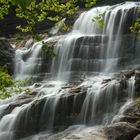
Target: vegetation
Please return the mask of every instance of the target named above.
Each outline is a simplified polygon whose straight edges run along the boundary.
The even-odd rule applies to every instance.
[[[136,99],[137,104],[139,104],[140,106],[140,97]]]
[[[132,27],[130,27],[131,32],[132,32],[138,35],[139,37],[140,35],[140,18],[138,18]]]
[[[11,76],[8,74],[7,67],[5,66],[1,67],[0,68],[0,99],[4,99],[12,96],[13,95],[18,94],[24,91],[26,93],[30,93],[30,89],[28,88],[23,88],[23,87],[28,81],[29,83],[31,79],[28,79],[20,81],[13,80]]]
[[[0,6],[1,4],[0,11],[0,20],[4,19],[5,17],[8,13],[11,8],[14,9],[17,17],[24,20],[26,23],[25,27],[21,25],[17,26],[17,29],[21,30],[23,32],[30,32],[36,39],[35,30],[35,24],[41,22],[42,22],[47,19],[48,20],[56,22],[60,21],[63,18],[68,16],[72,16],[79,8],[78,3],[81,2],[85,4],[85,7],[90,7],[94,5],[96,1],[97,0],[85,0],[87,1],[81,0],[0,0]]]
[[[38,23],[40,23],[47,19],[48,20],[55,22],[59,26],[63,26],[64,28],[62,29],[67,30],[68,30],[68,26],[66,24],[62,23],[60,25],[59,21],[68,16],[73,16],[74,13],[79,10],[79,3],[81,3],[86,6],[84,7],[89,7],[93,6],[96,2],[96,1],[100,3],[111,3],[114,1],[104,0],[106,1],[94,0],[0,0],[0,20],[3,20],[8,14],[10,10],[10,9],[14,9],[16,16],[17,17],[24,20],[23,21],[27,24],[23,25],[18,25],[17,28],[23,32],[27,32],[32,34],[33,38],[34,38],[39,41],[39,37],[35,34],[35,25]],[[132,32],[137,33],[135,34],[140,34],[140,18],[138,18],[133,26],[130,28]],[[99,14],[99,16],[93,18],[93,21],[98,23],[100,29],[101,28],[105,25],[104,24],[102,19],[102,15]]]
[[[98,27],[99,28],[103,28],[104,26],[104,21],[103,16],[104,18],[105,13],[100,13],[99,11],[99,14],[95,17],[93,17],[92,21],[97,23]]]
[[[131,32],[132,32],[138,35],[139,37],[140,35],[140,18],[137,18],[137,19],[132,27],[130,27]],[[140,12],[140,9],[138,9],[138,12]]]

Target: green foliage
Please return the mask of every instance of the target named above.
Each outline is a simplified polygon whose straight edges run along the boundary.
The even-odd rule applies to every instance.
[[[137,104],[139,104],[140,106],[140,98],[137,98],[136,100]]]
[[[88,8],[92,7],[95,3],[96,5],[96,0],[90,0],[86,2],[85,6]]]
[[[8,14],[10,5],[9,5],[8,1],[4,0],[0,0],[0,20],[4,19],[4,16]]]
[[[48,45],[44,42],[42,40],[43,45],[42,48],[43,52],[44,52],[52,57],[52,59],[56,57],[56,55],[53,50],[53,48],[48,47]]]
[[[11,77],[8,73],[7,71],[7,67],[5,66],[1,67],[0,68],[0,98],[9,97],[9,93],[8,93],[6,88],[10,86],[14,85],[14,82]]]
[[[68,25],[63,22],[60,22],[56,23],[56,27],[57,26],[61,27],[61,32],[66,32],[70,30],[68,29],[70,29]]]
[[[7,87],[13,85],[14,83],[11,77],[8,73],[7,68],[6,66],[2,66],[4,67],[0,67],[0,87],[6,86]]]
[[[25,94],[31,94],[31,89],[29,88],[27,88],[24,90]]]
[[[39,42],[40,41],[44,39],[44,37],[41,37],[43,36],[36,34],[34,34],[32,35],[33,39],[34,39]]]
[[[140,35],[140,18],[138,18],[135,23],[132,27],[130,27],[131,32],[136,33],[138,35]]]
[[[61,20],[63,18],[68,16],[72,16],[78,9],[79,11],[79,6],[76,4],[82,0],[0,0],[0,6],[1,4],[0,11],[0,20],[4,19],[5,15],[7,15],[9,11],[9,8],[14,7],[15,9],[16,15],[17,17],[22,19],[26,22],[26,26],[22,26],[22,25],[17,26],[17,29],[21,30],[23,32],[30,32],[33,36],[34,34],[34,32],[35,24],[43,21],[46,19],[57,22]],[[86,7],[90,7],[94,5],[96,1],[97,0],[87,0],[84,2]]]
[[[97,23],[98,27],[99,28],[103,28],[104,26],[104,19],[103,18],[105,13],[99,13],[98,16],[94,17],[93,17],[92,21],[96,23]]]
[[[131,32],[132,32],[138,35],[139,37],[140,35],[140,18],[137,18],[137,19],[132,27],[130,27]],[[138,9],[138,12],[140,12],[140,9]]]
[[[26,94],[28,90],[28,94],[29,92],[29,88],[27,91],[27,88],[23,88],[23,86],[27,85],[26,84],[31,82],[31,78],[20,81],[13,80],[11,76],[8,74],[7,67],[6,66],[0,67],[0,99],[4,99],[12,96],[13,95],[18,94],[24,91],[25,91]]]

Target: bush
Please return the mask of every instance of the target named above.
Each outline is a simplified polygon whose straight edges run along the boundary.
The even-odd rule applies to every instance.
[[[11,76],[9,75],[7,70],[7,66],[2,66],[4,67],[0,67],[0,99],[3,99],[11,97],[13,95],[18,94],[24,91],[26,92],[24,93],[27,93],[27,89],[22,87],[26,84],[26,83],[31,81],[31,79],[28,79],[20,81],[13,80]],[[28,88],[28,93],[30,93],[29,91],[31,90]]]

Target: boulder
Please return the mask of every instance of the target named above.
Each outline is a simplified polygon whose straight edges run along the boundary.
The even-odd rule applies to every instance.
[[[128,122],[134,124],[135,124],[140,118],[136,116],[129,116],[125,115],[127,116],[120,117],[118,121],[121,122]]]
[[[108,139],[109,140],[133,140],[133,138],[135,138],[140,132],[140,130],[130,124],[126,122],[120,122],[118,123],[112,124],[104,128],[104,132]]]
[[[9,73],[12,74],[13,74],[14,70],[13,65],[14,67],[13,60],[14,62],[15,49],[13,48],[12,47],[6,38],[0,38],[0,66],[7,65]]]
[[[136,140],[140,140],[140,134],[138,135],[133,139]]]

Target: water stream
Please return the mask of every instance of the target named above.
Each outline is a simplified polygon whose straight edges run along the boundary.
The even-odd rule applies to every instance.
[[[127,79],[123,79],[116,77],[113,75],[123,69],[132,68],[138,65],[137,60],[139,60],[139,56],[134,52],[140,50],[134,35],[130,33],[129,26],[132,25],[138,15],[137,12],[138,4],[134,2],[126,2],[126,3],[110,6],[97,7],[82,13],[74,23],[72,31],[59,39],[54,50],[57,55],[55,59],[53,59],[50,72],[52,76],[51,80],[47,80],[46,75],[37,88],[36,83],[30,87],[38,92],[38,93],[31,102],[15,108],[9,113],[3,116],[0,121],[0,140],[17,140],[21,139],[28,140],[65,140],[69,139],[73,140],[76,137],[82,140],[90,139],[89,134],[93,133],[94,138],[99,134],[98,130],[102,127],[113,122],[119,115],[123,115],[124,111],[133,100],[134,90],[134,77]],[[39,42],[32,44],[30,39],[23,48],[17,49],[15,59],[15,79],[22,79],[30,77],[37,76],[40,71],[41,65],[43,65],[41,56],[42,42]],[[98,23],[92,21],[92,19],[98,15],[103,13],[104,27],[100,29]],[[9,101],[0,101],[0,115],[8,105],[10,102],[15,101],[17,96]],[[54,38],[44,39],[46,43]],[[100,137],[104,138],[101,133]]]

